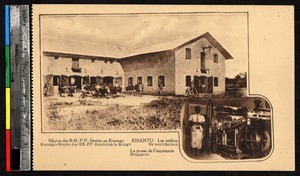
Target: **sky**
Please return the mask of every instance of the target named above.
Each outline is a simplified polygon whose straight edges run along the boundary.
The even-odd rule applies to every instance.
[[[190,37],[196,37],[208,31],[235,59],[230,60],[226,60],[226,77],[233,77],[240,73],[248,71],[248,50],[247,27],[247,15],[243,13],[196,13],[194,14],[137,14],[115,15],[95,15],[73,16],[60,15],[54,16],[42,16],[41,21],[41,26],[42,36],[56,37],[69,39],[90,41],[95,42],[104,42],[110,44],[137,48]]]

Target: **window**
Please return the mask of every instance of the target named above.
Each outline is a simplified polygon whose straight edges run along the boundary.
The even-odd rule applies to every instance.
[[[58,56],[54,56],[54,59],[58,59],[60,57]]]
[[[153,86],[153,80],[152,76],[148,76],[147,79],[147,86]]]
[[[72,61],[72,71],[75,72],[81,72],[81,68],[79,66],[79,59],[75,58],[73,58]]]
[[[73,58],[72,61],[72,68],[77,69],[79,68],[79,59],[77,59]]]
[[[200,57],[201,61],[200,63],[201,73],[206,73],[205,59],[205,52],[201,52],[200,56],[201,54],[201,59]]]
[[[91,59],[91,62],[95,62],[95,59]]]
[[[138,83],[142,83],[142,77],[140,75],[137,79],[137,83],[140,84]]]
[[[162,85],[162,87],[165,87],[165,77],[163,76],[159,76],[158,79],[158,86]]]
[[[186,86],[190,86],[191,84],[191,76],[187,75],[189,76],[186,76]]]
[[[134,78],[130,77],[128,79],[128,85],[133,85],[133,79]]]
[[[214,77],[214,86],[217,87],[218,87],[218,77]]]
[[[218,63],[218,54],[216,52],[214,55],[214,63]]]
[[[186,59],[191,60],[191,49],[190,48],[186,48]]]

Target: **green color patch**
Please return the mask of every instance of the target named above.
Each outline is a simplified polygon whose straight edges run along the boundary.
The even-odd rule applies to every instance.
[[[11,65],[10,58],[11,60],[10,55],[10,46],[5,46],[5,57],[6,71],[5,80],[6,88],[10,88],[11,86]]]

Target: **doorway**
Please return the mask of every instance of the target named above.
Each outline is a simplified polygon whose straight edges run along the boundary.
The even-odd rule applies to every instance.
[[[77,89],[81,89],[82,88],[81,85],[82,87],[81,82],[81,76],[70,76],[69,78],[69,82],[71,86],[76,86]]]
[[[194,76],[194,83],[196,88],[198,92],[203,94],[204,93],[213,93],[213,77],[211,76],[212,77],[200,76]]]
[[[105,76],[107,77],[103,77],[103,83],[106,84],[113,84],[113,82],[114,78],[110,76]]]

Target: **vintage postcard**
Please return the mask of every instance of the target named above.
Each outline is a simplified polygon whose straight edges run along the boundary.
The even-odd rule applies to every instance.
[[[33,72],[33,170],[295,170],[294,130],[294,15],[293,6],[174,6],[108,5],[33,5]]]

